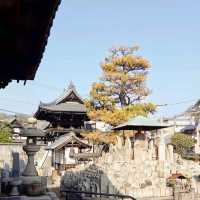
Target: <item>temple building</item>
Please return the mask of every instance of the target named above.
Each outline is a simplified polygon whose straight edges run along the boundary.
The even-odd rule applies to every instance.
[[[43,126],[43,130],[46,134],[44,141],[48,144],[46,149],[49,153],[51,160],[52,165],[56,170],[61,171],[74,167],[78,164],[84,162],[88,162],[91,158],[95,156],[97,157],[92,147],[87,140],[82,137],[80,133],[83,131],[87,131],[88,126],[86,126],[89,120],[86,112],[87,110],[84,104],[83,100],[79,95],[73,83],[70,83],[69,87],[64,92],[61,96],[50,103],[40,103],[39,107],[35,114],[35,118],[42,124],[45,123],[45,126]]]
[[[75,135],[73,131],[69,133],[59,137],[56,141],[46,148],[50,151],[52,152],[52,166],[61,171],[64,170],[68,170],[66,169],[72,168],[79,164],[83,162],[88,161],[88,159],[81,158],[79,159],[74,157],[74,154],[78,154],[81,155],[91,150],[91,146],[86,142]]]
[[[89,120],[88,119],[86,112],[86,108],[84,105],[83,99],[79,96],[73,83],[70,83],[68,89],[64,91],[63,95],[62,95],[51,103],[40,103],[39,107],[36,113],[35,114],[35,118],[39,120],[44,120],[49,122],[49,126],[45,128],[46,135],[46,139],[49,141],[53,141],[60,136],[70,132],[71,131],[75,132],[78,137],[81,130],[85,129],[85,122]]]

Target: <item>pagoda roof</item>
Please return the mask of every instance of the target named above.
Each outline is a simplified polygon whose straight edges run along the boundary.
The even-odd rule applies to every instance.
[[[78,93],[75,86],[71,81],[67,89],[64,89],[64,91],[62,95],[52,102],[50,103],[42,103],[41,101],[40,105],[47,106],[56,105],[68,102],[80,102],[78,103],[84,104],[84,102],[80,95]]]
[[[87,110],[84,104],[84,102],[82,98],[81,98],[76,90],[75,86],[71,83],[70,84],[67,90],[64,90],[64,93],[57,99],[50,103],[40,103],[38,110],[35,114],[36,119],[37,117],[41,111],[48,112],[57,112],[82,113],[86,113]]]
[[[63,103],[54,105],[47,106],[43,105],[41,106],[44,111],[45,109],[49,111],[62,112],[86,112],[86,109],[84,105],[77,102],[67,102]]]
[[[62,0],[32,0],[24,1],[11,0],[7,1],[0,1],[0,11],[1,17],[0,21],[3,28],[0,34],[0,62],[1,66],[0,81],[0,87],[5,87],[8,82],[12,80],[33,80],[42,58],[44,53],[47,42],[56,12],[61,1]]]

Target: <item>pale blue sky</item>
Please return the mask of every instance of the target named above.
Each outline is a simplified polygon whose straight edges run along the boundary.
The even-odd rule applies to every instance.
[[[89,92],[90,85],[101,75],[99,64],[106,54],[108,49],[115,45],[127,45],[138,44],[141,48],[138,54],[143,56],[151,62],[152,68],[149,74],[148,86],[152,89],[152,94],[148,99],[156,104],[173,103],[185,100],[196,99],[200,97],[200,61],[200,0],[195,0],[191,1],[187,0],[126,0],[121,1],[113,0],[63,0],[57,13],[45,53],[34,82],[28,81],[26,85],[13,83],[8,86],[5,90],[0,90],[0,108],[7,109],[29,114],[35,112],[39,101],[49,102],[57,97],[72,79],[83,98],[86,97]],[[179,113],[192,104],[192,102],[184,104],[169,106],[158,110],[157,115],[171,116]]]

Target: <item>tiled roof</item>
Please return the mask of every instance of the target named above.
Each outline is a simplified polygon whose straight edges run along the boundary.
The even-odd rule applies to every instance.
[[[76,90],[75,86],[71,83],[70,84],[67,90],[65,90],[63,94],[57,99],[50,103],[40,103],[39,107],[35,115],[36,118],[41,115],[39,114],[44,111],[45,112],[71,112],[86,113],[86,111],[87,111],[83,101]]]
[[[67,103],[55,104],[57,105],[42,106],[42,109],[45,110],[45,109],[50,111],[65,112],[81,112],[85,113],[86,111],[86,107],[84,105],[77,102],[65,102]]]
[[[66,145],[67,144],[71,143],[71,142],[75,143],[75,142],[79,144],[80,145],[85,148],[89,148],[91,146],[87,144],[77,137],[76,138],[75,134],[72,132],[69,133],[59,137],[56,141],[46,148],[49,149],[59,149]]]

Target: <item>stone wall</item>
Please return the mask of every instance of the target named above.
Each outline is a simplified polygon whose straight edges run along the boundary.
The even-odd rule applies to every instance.
[[[199,163],[191,161],[182,160],[177,154],[173,154],[173,150],[171,145],[166,145],[165,150],[166,151],[161,153],[165,155],[165,160],[155,156],[156,152],[150,147],[152,146],[144,143],[140,146],[140,142],[137,140],[137,146],[131,147],[133,146],[128,138],[126,141],[124,146],[122,143],[122,140],[119,138],[116,145],[111,145],[108,153],[103,153],[102,157],[94,161],[96,170],[101,171],[100,181],[101,183],[98,187],[103,192],[117,193],[130,195],[138,199],[144,200],[145,198],[149,200],[154,199],[163,199],[170,200],[173,195],[173,190],[171,187],[167,187],[167,178],[173,173],[181,173],[186,176],[192,177],[192,184],[193,192],[187,193],[179,193],[182,195],[179,200],[193,199],[192,195],[196,197],[200,191],[200,177],[198,176],[200,173],[200,167]],[[91,163],[84,166],[80,166],[72,171],[77,176],[85,177],[82,175],[86,172],[89,167],[90,168]],[[79,184],[88,182],[92,184],[92,182],[82,178],[79,178]],[[78,173],[81,171],[82,176]],[[161,152],[158,148],[157,152]],[[67,183],[67,179],[63,182]],[[191,198],[188,197],[189,194]],[[95,176],[95,169],[94,174]]]
[[[23,152],[22,148],[22,144],[20,143],[13,143],[11,144],[0,144],[0,168],[2,168],[6,170],[8,170],[12,169],[13,165],[13,155],[14,153],[19,154],[20,165],[20,169],[23,170],[25,163],[26,157],[25,152]]]
[[[138,141],[137,147],[133,149],[130,141],[128,138],[125,142],[125,145],[122,144],[122,141],[119,137],[116,145],[111,145],[110,148],[109,153],[104,153],[101,158],[97,159],[95,162],[95,168],[99,171],[101,171],[101,184],[97,188],[101,188],[101,192],[117,193],[130,195],[136,198],[143,197],[151,197],[172,196],[172,189],[166,186],[166,176],[170,174],[170,169],[167,174],[165,168],[164,161],[154,160],[151,156],[155,153],[153,151],[151,155],[144,148],[140,147]],[[89,164],[81,168],[81,165],[73,172],[78,175],[80,170],[82,171],[82,174],[86,173],[87,169],[90,168]],[[69,180],[63,178],[65,183]],[[146,147],[146,143],[142,145]],[[81,178],[80,182],[84,180]],[[85,184],[87,181],[85,180]]]
[[[23,150],[23,144],[21,143],[12,143],[7,144],[1,143],[0,146],[0,168],[4,169],[7,171],[12,171],[13,165],[13,156],[14,154],[18,154],[19,160],[19,166],[21,173],[24,169],[25,165],[27,161],[27,157],[25,152]],[[40,151],[36,154],[35,159],[36,163],[39,163],[42,159],[46,151],[44,148],[46,146],[41,146]]]
[[[133,157],[133,149],[129,139],[127,139],[123,147],[122,143],[119,137],[118,139],[118,143],[110,148],[109,154],[104,154],[97,164],[104,172],[109,178],[112,183],[119,192],[123,194],[128,194],[137,198],[140,197],[149,197],[172,196],[172,189],[166,186],[166,177],[169,176],[170,172],[166,167],[164,161],[156,159],[155,152],[151,149],[143,148],[139,146],[140,144],[138,140],[137,145],[138,146],[134,146],[134,160]]]

